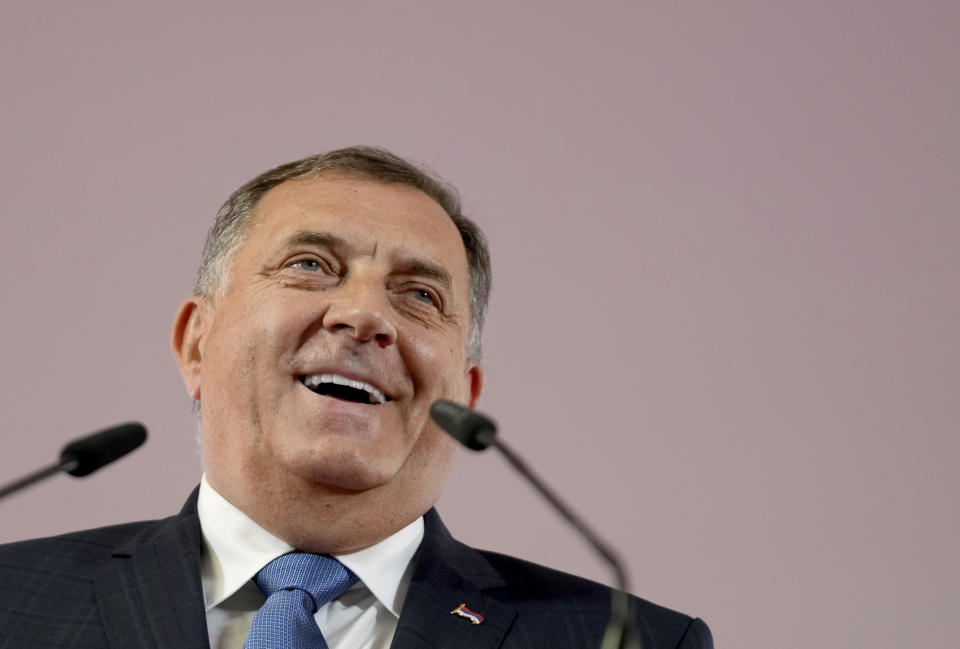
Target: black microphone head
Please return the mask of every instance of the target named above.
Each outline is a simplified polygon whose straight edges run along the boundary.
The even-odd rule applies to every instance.
[[[432,419],[452,436],[467,447],[477,451],[486,449],[494,440],[496,433],[496,424],[488,417],[466,407],[449,401],[439,400],[432,404],[430,411]]]
[[[85,476],[131,452],[142,444],[146,438],[146,429],[141,423],[131,422],[106,429],[71,442],[64,447],[61,453],[61,462],[75,461],[78,465],[67,472],[74,476]]]

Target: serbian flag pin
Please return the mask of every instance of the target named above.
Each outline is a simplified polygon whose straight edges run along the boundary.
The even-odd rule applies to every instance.
[[[470,621],[474,625],[478,625],[484,621],[484,617],[468,608],[465,603],[461,603],[459,606],[450,612],[451,615],[457,615]]]

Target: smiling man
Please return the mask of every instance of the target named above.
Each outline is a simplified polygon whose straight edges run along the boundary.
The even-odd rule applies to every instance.
[[[204,477],[179,516],[0,547],[0,647],[151,647],[397,649],[420,647],[599,647],[610,613],[609,588],[499,554],[476,551],[452,539],[433,508],[452,465],[455,445],[429,418],[430,405],[439,398],[475,406],[483,385],[480,339],[490,282],[489,258],[481,231],[461,214],[455,191],[417,167],[381,149],[354,146],[271,169],[238,189],[222,207],[208,237],[195,290],[176,315],[171,341],[175,357],[201,418]],[[635,598],[636,624],[645,648],[713,646],[704,622]]]
[[[470,286],[465,249],[456,225],[437,202],[416,188],[333,172],[285,182],[267,191],[251,211],[241,245],[230,255],[229,272],[185,302],[175,323],[173,346],[189,390],[202,407],[204,465],[210,486],[270,532],[301,549],[322,552],[350,552],[373,545],[418,518],[437,498],[452,463],[454,443],[429,420],[429,406],[439,398],[474,404],[481,391],[482,370],[468,348],[471,329]]]

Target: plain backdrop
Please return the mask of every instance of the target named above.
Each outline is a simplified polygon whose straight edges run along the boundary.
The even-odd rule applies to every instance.
[[[53,460],[66,439],[131,418],[145,422],[152,435],[143,450],[82,481],[61,476],[0,503],[0,542],[175,512],[200,476],[190,403],[166,343],[174,311],[190,289],[206,229],[220,203],[242,182],[276,164],[351,143],[379,144],[427,164],[461,188],[467,210],[487,230],[496,273],[486,343],[488,383],[480,408],[497,418],[503,435],[628,558],[635,593],[706,619],[720,647],[762,648],[947,646],[960,600],[958,488],[960,277],[960,3],[948,1],[512,2],[39,2],[0,1],[0,309],[2,444],[0,482]],[[497,456],[463,452],[439,509],[456,535],[474,545],[504,551],[608,583],[608,572]]]

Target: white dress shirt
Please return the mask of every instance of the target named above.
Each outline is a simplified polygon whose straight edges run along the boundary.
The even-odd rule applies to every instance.
[[[211,649],[242,649],[252,618],[266,599],[252,579],[266,563],[295,549],[263,529],[214,490],[203,476],[199,490],[198,511],[205,547],[201,567],[202,584]],[[412,574],[412,559],[423,538],[424,530],[422,517],[378,544],[351,554],[333,555],[359,577],[359,581],[338,599],[320,608],[314,616],[331,649],[389,649]]]

